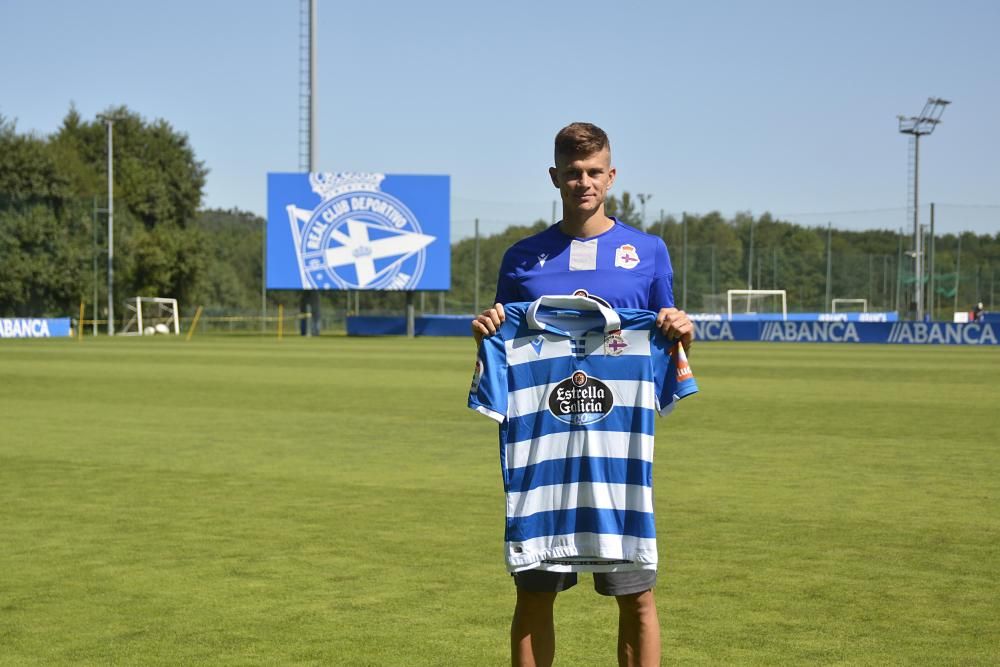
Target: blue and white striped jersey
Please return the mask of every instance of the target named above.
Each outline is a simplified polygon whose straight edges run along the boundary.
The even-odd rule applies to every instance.
[[[652,490],[654,415],[670,413],[677,400],[698,391],[681,346],[666,339],[655,326],[656,313],[633,309],[611,310],[591,298],[576,296],[543,296],[535,301],[506,304],[506,320],[495,335],[483,339],[467,405],[500,423],[500,457],[506,500],[505,542],[507,570],[595,571],[604,572],[656,568],[657,558]]]

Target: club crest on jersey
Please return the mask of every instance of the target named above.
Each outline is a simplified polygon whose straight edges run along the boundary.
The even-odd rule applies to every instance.
[[[576,371],[569,377],[555,385],[550,392],[547,403],[550,413],[561,421],[573,425],[581,425],[595,423],[605,418],[614,406],[613,392],[610,387],[597,378],[590,377],[582,371]]]
[[[628,244],[624,244],[615,250],[615,266],[627,269],[632,269],[639,264],[640,259],[634,245]]]
[[[437,238],[423,233],[416,217],[403,202],[379,188],[385,174],[367,173],[317,173],[309,173],[310,187],[322,200],[314,210],[296,208],[293,204],[287,207],[304,288],[325,289],[406,289],[416,286],[423,274],[426,258],[426,248]]]
[[[604,342],[604,351],[606,356],[620,356],[629,345],[622,335],[620,330],[616,330],[606,334]]]
[[[470,389],[470,393],[474,394],[478,391],[484,370],[484,366],[481,360],[477,359]]]

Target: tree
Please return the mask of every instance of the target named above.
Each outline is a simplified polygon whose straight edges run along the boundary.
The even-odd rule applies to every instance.
[[[70,312],[70,304],[78,303],[86,283],[83,276],[87,255],[73,237],[81,231],[82,225],[71,217],[65,222],[58,217],[52,208],[42,203],[34,203],[19,210],[11,209],[0,212],[0,316],[43,316]]]
[[[265,220],[251,213],[234,209],[229,210],[212,209],[199,212],[193,226],[205,242],[205,263],[192,295],[192,303],[209,304],[221,309],[244,310],[254,308],[258,305],[261,291],[263,231]]]
[[[175,131],[167,121],[160,119],[150,122],[122,106],[108,109],[101,115],[116,118],[113,127],[115,193],[116,203],[121,202],[148,229],[165,222],[184,227],[192,221],[200,205],[207,172],[203,162],[197,161],[186,135]],[[107,156],[106,124],[98,118],[90,122],[82,121],[75,109],[71,108],[60,129],[52,138],[52,143],[64,155],[72,155],[83,174],[73,173],[73,182],[81,189],[76,193],[82,197],[103,193],[95,190],[94,174],[106,174]]]
[[[92,253],[91,210],[95,195],[104,207],[107,160],[106,125],[98,118],[86,122],[72,106],[58,131],[49,137],[19,134],[13,122],[0,117],[0,295],[0,306],[7,313],[64,315],[74,311],[79,298],[93,288],[93,272],[83,270]],[[126,297],[139,294],[188,298],[205,267],[203,238],[197,230],[187,230],[200,206],[207,169],[196,159],[185,135],[174,130],[165,120],[147,121],[125,107],[110,108],[106,114],[117,118],[114,125],[116,294]]]
[[[612,195],[608,197],[605,203],[605,211],[607,215],[615,217],[620,221],[624,223],[638,228],[642,228],[641,212],[637,211],[635,203],[629,192],[624,191],[620,199]]]

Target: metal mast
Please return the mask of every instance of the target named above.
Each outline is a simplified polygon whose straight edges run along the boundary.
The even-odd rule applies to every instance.
[[[300,9],[300,40],[299,61],[300,67],[299,90],[299,167],[301,171],[316,171],[317,156],[315,123],[316,115],[316,27],[317,18],[316,0],[301,0]]]
[[[114,205],[113,201],[114,193],[113,185],[114,181],[113,168],[113,124],[119,117],[113,115],[99,114],[98,119],[104,122],[107,128],[107,149],[108,203],[106,210],[108,214],[107,291],[108,326],[107,331],[109,336],[114,336],[115,319],[114,314],[114,273],[113,269],[114,253]]]
[[[318,171],[317,132],[316,133],[317,107],[316,47],[317,35],[317,0],[300,0],[300,38],[299,61],[300,67],[299,90],[299,170],[313,173]],[[309,315],[305,322],[307,335],[319,335],[321,327],[320,307],[321,303],[319,290],[309,290],[302,293],[302,309]]]
[[[911,135],[913,150],[912,188],[913,192],[913,246],[915,289],[914,298],[917,320],[922,320],[924,315],[923,292],[923,282],[922,241],[919,220],[919,136],[931,134],[939,122],[945,107],[951,102],[940,98],[929,98],[920,115],[911,117],[898,116],[899,132]]]
[[[653,194],[638,193],[637,196],[640,201],[641,205],[641,219],[640,228],[645,232],[647,228],[646,219],[646,202],[652,198]]]

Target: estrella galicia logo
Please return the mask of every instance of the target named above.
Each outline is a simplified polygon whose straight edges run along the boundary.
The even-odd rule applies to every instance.
[[[320,196],[322,202],[314,209],[301,209],[292,204],[286,207],[291,225],[303,288],[326,289],[413,289],[419,282],[426,264],[426,249],[437,237],[423,233],[417,218],[403,202],[379,188],[385,174],[365,173],[309,173],[311,189]]]
[[[605,418],[614,406],[613,394],[610,388],[600,380],[589,376],[582,371],[575,371],[572,375],[559,383],[551,391],[548,398],[548,410],[559,420],[572,425],[579,425],[595,423]]]

